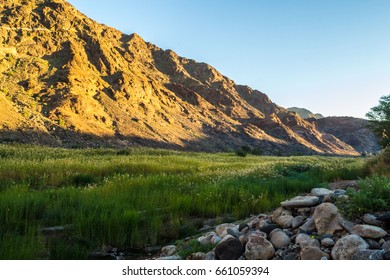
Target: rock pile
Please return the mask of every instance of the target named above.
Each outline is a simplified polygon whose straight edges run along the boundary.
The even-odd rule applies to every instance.
[[[343,217],[334,203],[339,199],[346,199],[346,192],[342,189],[331,190],[323,188],[314,188],[309,195],[300,196],[281,202],[281,206],[268,215],[261,214],[249,219],[244,223],[238,224],[231,223],[218,225],[215,229],[196,239],[203,245],[215,244],[214,250],[208,253],[197,253],[190,255],[187,259],[207,259],[234,260],[238,259],[257,260],[352,260],[385,260],[390,259],[390,235],[389,227],[390,213],[377,217],[371,214],[364,215],[359,221],[351,222]],[[175,249],[171,246],[164,249],[164,259],[178,259]],[[173,252],[167,255],[166,251]]]

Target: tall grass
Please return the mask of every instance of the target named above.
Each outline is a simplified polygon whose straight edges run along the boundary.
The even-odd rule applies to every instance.
[[[82,259],[87,257],[89,251],[107,245],[133,249],[166,242],[193,234],[203,225],[203,220],[211,218],[221,222],[225,219],[240,219],[252,214],[269,211],[277,206],[281,200],[306,191],[322,183],[339,179],[355,179],[362,175],[363,160],[350,158],[310,157],[270,157],[248,156],[244,158],[231,154],[190,153],[139,148],[122,150],[102,149],[75,150],[26,146],[3,146],[0,150],[0,259]],[[69,224],[66,231],[56,234],[48,235],[42,232],[42,228]]]

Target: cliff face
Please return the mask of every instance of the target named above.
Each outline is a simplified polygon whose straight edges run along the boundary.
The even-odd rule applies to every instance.
[[[245,86],[238,85],[209,65],[181,57],[169,50],[163,50],[152,44],[146,42],[136,34],[128,35],[94,21],[79,12],[67,2],[59,0],[4,0],[0,4],[0,141],[12,141],[67,146],[116,146],[141,145],[211,151],[221,151],[248,145],[262,149],[267,153],[324,153],[346,155],[358,154],[352,147],[333,136],[319,132],[315,125],[276,105],[263,93]]]

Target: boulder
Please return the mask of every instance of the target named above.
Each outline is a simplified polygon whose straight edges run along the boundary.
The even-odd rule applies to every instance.
[[[390,251],[390,241],[385,241],[387,242],[383,242],[382,246],[381,244],[381,249],[383,249],[385,251]]]
[[[290,244],[290,245],[288,248],[281,250],[280,255],[281,259],[286,260],[298,260],[300,255],[300,248],[299,246],[294,244]]]
[[[273,258],[275,254],[275,250],[272,244],[268,240],[261,236],[251,236],[245,247],[245,258],[249,260],[268,260]]]
[[[289,237],[286,233],[279,229],[278,231],[277,229],[271,233],[270,236],[270,241],[274,247],[275,249],[279,249],[287,247],[290,243],[291,241]]]
[[[350,233],[352,233],[352,230],[353,228],[356,224],[350,221],[343,218],[340,218],[339,222],[342,227]]]
[[[238,230],[240,232],[244,232],[245,234],[248,229],[249,231],[249,227],[248,224],[244,223],[242,223],[241,225],[240,223]]]
[[[342,195],[346,195],[347,193],[347,191],[342,189],[335,189],[333,192],[333,193],[336,197]]]
[[[292,228],[296,228],[300,226],[304,223],[305,219],[303,216],[297,216],[293,219],[292,224]]]
[[[345,236],[338,240],[332,250],[331,254],[333,259],[338,260],[351,260],[354,254],[360,249],[368,249],[369,246],[365,240],[359,236],[354,234],[350,235]]]
[[[280,207],[274,211],[272,217],[272,221],[278,225],[283,228],[288,228],[292,226],[292,222],[294,218],[291,211]]]
[[[187,259],[188,260],[206,260],[206,254],[202,252],[196,252],[198,253],[193,253],[188,256]]]
[[[217,235],[215,235],[211,238],[211,242],[212,244],[216,244],[221,243],[219,242],[223,239],[219,236]]]
[[[166,246],[161,249],[162,255],[163,256],[172,256],[176,254],[177,253],[177,249],[175,245],[170,245]]]
[[[316,239],[311,238],[309,235],[300,233],[302,234],[297,235],[295,239],[295,243],[299,245],[301,248],[302,249],[308,247],[316,247],[320,248],[320,242]]]
[[[365,214],[362,218],[363,222],[369,225],[377,226],[380,227],[384,226],[384,222],[379,220],[377,220],[377,217],[371,214]]]
[[[329,248],[334,246],[335,244],[334,240],[330,238],[325,238],[321,240],[321,245],[324,247]]]
[[[267,234],[261,231],[256,230],[252,230],[243,236],[240,236],[239,239],[241,242],[241,243],[245,245],[249,240],[252,237],[257,237],[261,236],[262,237],[267,238]]]
[[[332,195],[333,193],[334,192],[330,190],[325,188],[313,188],[311,191],[311,195],[314,196],[322,197],[326,195]]]
[[[340,215],[337,208],[334,204],[330,203],[321,203],[315,210],[313,216],[316,228],[319,234],[335,234],[335,232],[340,231],[343,229],[339,222],[340,218]]]
[[[387,234],[387,232],[381,228],[376,226],[368,225],[355,225],[352,229],[352,233],[360,236],[364,238],[378,239],[381,238],[385,237]]]
[[[307,220],[299,229],[306,232],[310,232],[316,230],[315,222],[313,218],[308,218]]]
[[[299,208],[295,209],[298,214],[298,215],[302,216],[306,218],[309,218],[310,217],[312,213],[311,212],[311,208],[309,207],[305,207],[303,208]]]
[[[228,238],[222,240],[217,246],[214,251],[215,253],[215,258],[218,260],[235,260],[239,259],[243,252],[243,248],[240,241],[238,239],[231,236],[225,236]]]
[[[216,233],[214,232],[209,232],[204,236],[202,236],[197,239],[199,243],[203,244],[201,245],[206,245],[213,244],[212,240],[215,235],[216,237]]]
[[[377,220],[385,222],[390,223],[390,212],[388,212],[376,218]]]
[[[222,238],[223,238],[228,234],[227,230],[230,229],[234,229],[238,226],[237,225],[229,223],[223,223],[225,224],[218,225],[215,230],[216,234]]]
[[[362,249],[358,249],[354,255],[352,256],[352,260],[383,260],[383,256],[384,252],[383,250],[378,250]]]
[[[378,244],[380,243],[372,239],[365,239],[365,240],[368,244],[369,245],[369,249],[374,250],[378,250],[382,249],[380,244]]]
[[[275,229],[279,227],[277,224],[267,224],[259,228],[259,230],[267,234],[268,234]]]
[[[314,206],[320,203],[320,199],[316,196],[299,196],[292,198],[292,199],[281,202],[281,206],[282,206],[286,208],[298,208]]]
[[[329,258],[329,255],[322,251],[321,250],[320,248],[311,246],[309,246],[302,249],[300,255],[301,256],[301,260],[320,260],[324,257]]]
[[[242,235],[243,235],[245,234],[239,231],[235,228],[228,228],[227,231],[228,234],[233,236],[237,238],[238,238]]]
[[[215,252],[213,251],[211,251],[207,253],[205,259],[206,260],[214,260],[216,259],[215,254]]]

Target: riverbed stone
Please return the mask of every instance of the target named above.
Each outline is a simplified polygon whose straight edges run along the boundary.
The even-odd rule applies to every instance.
[[[161,249],[163,257],[164,256],[171,256],[176,254],[177,252],[177,247],[174,245],[170,245],[166,246]]]
[[[368,244],[369,245],[369,249],[374,250],[378,250],[382,249],[381,244],[375,240],[371,239],[365,239],[365,240]]]
[[[383,260],[383,255],[384,251],[382,250],[378,250],[362,249],[358,249],[354,255],[352,256],[352,260]]]
[[[272,244],[265,238],[261,236],[251,236],[248,241],[245,247],[245,258],[249,260],[268,260],[273,258],[275,254],[275,250]]]
[[[308,218],[306,221],[299,229],[305,232],[310,232],[316,230],[316,227],[315,222],[313,218]]]
[[[316,227],[318,234],[335,234],[335,232],[340,231],[343,229],[339,222],[340,218],[340,213],[339,215],[338,209],[334,204],[330,203],[321,203],[315,210],[313,216]]]
[[[301,258],[301,260],[320,260],[324,257],[329,258],[329,255],[324,252],[319,248],[314,246],[309,246],[302,249],[300,254]]]
[[[296,228],[300,226],[304,223],[305,219],[303,216],[298,216],[294,217],[294,218],[292,222],[292,228]]]
[[[211,239],[212,244],[219,244],[221,242],[222,238],[220,236],[216,235],[214,235]]]
[[[187,259],[188,260],[206,260],[206,254],[202,252],[196,252],[198,253],[193,253],[188,256]]]
[[[267,234],[270,234],[270,232],[279,227],[277,224],[267,224],[259,228],[259,230]]]
[[[377,226],[380,227],[384,226],[385,223],[382,221],[376,219],[378,218],[374,215],[370,214],[365,214],[362,218],[363,222],[369,225]]]
[[[298,244],[301,248],[302,249],[306,247],[312,246],[310,247],[316,247],[320,248],[320,242],[316,239],[310,237],[309,235],[301,233],[302,234],[298,234],[295,239],[295,243]]]
[[[337,197],[341,195],[346,195],[347,193],[347,191],[342,189],[335,189],[333,192],[333,194]]]
[[[313,188],[311,191],[311,195],[315,196],[322,197],[326,195],[330,195],[333,194],[333,191],[325,188]]]
[[[320,203],[320,199],[316,196],[299,196],[292,198],[292,199],[281,202],[281,206],[282,206],[286,208],[298,208],[314,206]]]
[[[216,234],[222,238],[223,238],[228,234],[227,230],[230,229],[235,229],[237,227],[238,229],[238,226],[234,224],[230,223],[225,223],[217,226],[215,230]]]
[[[217,246],[214,251],[215,251],[215,255],[216,259],[221,260],[236,260],[241,256],[243,252],[243,248],[241,242],[236,238],[232,236],[227,235]]]
[[[279,249],[287,247],[290,243],[291,241],[289,237],[284,231],[275,229],[270,235],[270,241],[274,247],[275,249]]]
[[[278,225],[283,228],[287,228],[291,227],[292,223],[292,222],[294,218],[291,211],[286,209],[282,207],[279,207],[279,208],[275,210],[272,216],[272,221]]]
[[[325,238],[321,240],[321,245],[324,247],[329,248],[334,246],[335,245],[335,241],[331,238]]]
[[[384,214],[379,216],[379,217],[376,218],[377,220],[382,221],[388,223],[390,223],[390,212],[388,212]]]
[[[367,249],[370,247],[369,246],[365,240],[359,236],[354,234],[350,235],[345,236],[338,240],[332,250],[331,254],[333,259],[338,260],[351,260],[353,255],[360,249]]]
[[[206,235],[202,236],[197,239],[199,243],[203,244],[201,245],[206,245],[213,244],[212,240],[215,235],[216,237],[216,233],[214,232],[208,232]]]
[[[364,238],[379,239],[385,237],[387,234],[387,232],[381,228],[376,226],[368,225],[355,225],[352,229],[352,233],[360,236]]]

